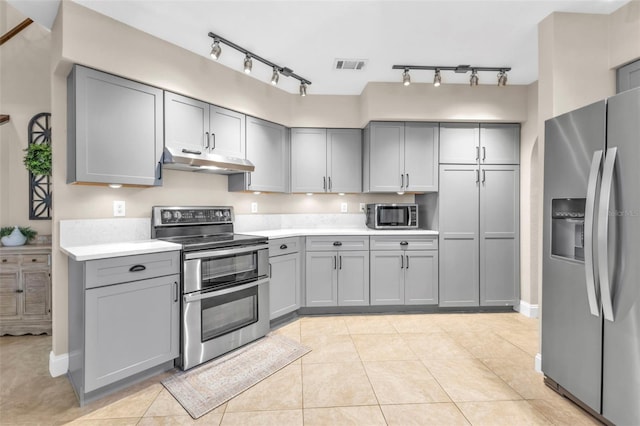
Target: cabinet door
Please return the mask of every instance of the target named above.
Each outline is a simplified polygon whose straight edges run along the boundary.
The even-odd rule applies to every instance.
[[[441,123],[439,135],[440,147],[440,163],[451,164],[477,164],[479,157],[479,129],[478,124],[470,123]]]
[[[291,130],[291,192],[313,193],[324,192],[328,192],[327,157],[327,129],[305,128],[295,128]]]
[[[18,318],[20,314],[19,309],[20,292],[19,281],[19,269],[6,266],[3,263],[0,272],[0,319],[11,319]]]
[[[50,296],[49,290],[50,288],[50,276],[48,268],[45,270],[39,270],[23,269],[22,273],[23,291],[23,314],[25,318],[34,319],[45,319],[50,316],[50,312],[49,308],[50,304],[49,300]]]
[[[403,305],[405,300],[404,290],[404,252],[397,250],[392,251],[374,251],[370,252],[371,278],[371,305]]]
[[[434,305],[438,304],[438,251],[407,251],[405,255],[405,304],[413,304]]]
[[[616,93],[620,93],[624,91],[629,90],[640,87],[640,59],[635,61],[617,69],[616,75],[617,77],[617,84]]]
[[[520,133],[520,128],[519,124],[480,124],[480,143],[481,151],[480,158],[481,164],[519,164]]]
[[[439,265],[439,305],[445,307],[479,306],[479,171],[477,166],[453,165],[440,165],[439,214],[440,218]]]
[[[210,115],[209,118],[210,146],[211,152],[216,154],[245,159],[245,115],[240,113],[215,106],[211,104],[209,110]]]
[[[286,128],[280,125],[252,117],[247,117],[246,140],[246,156],[255,166],[255,172],[249,173],[247,185],[249,191],[288,192],[289,171],[289,155],[288,138]]]
[[[404,171],[405,175],[405,191],[427,192],[438,190],[438,123],[405,123]]]
[[[519,166],[483,166],[481,170],[480,203],[480,305],[485,306],[513,306],[519,303],[520,275],[519,266]]]
[[[270,257],[269,261],[271,269],[271,273],[269,285],[270,305],[270,319],[273,319],[296,310],[300,307],[300,255],[297,253],[274,257]]]
[[[335,193],[358,193],[362,192],[362,133],[360,129],[327,129],[327,159],[328,191]]]
[[[162,277],[86,290],[85,361],[85,392],[89,392],[176,358],[179,353],[179,297],[178,290],[179,275]]]
[[[365,161],[369,161],[369,191],[374,192],[397,192],[402,190],[402,176],[404,172],[404,158],[403,154],[404,146],[404,123],[382,122],[370,123],[368,144],[369,156]]]
[[[338,252],[338,306],[364,306],[369,305],[369,251]]]
[[[160,167],[163,150],[163,94],[162,90],[119,77],[76,65],[69,77],[68,128],[68,183],[77,182],[130,184],[139,185],[161,185]]]
[[[210,124],[209,119],[209,104],[195,99],[190,98],[170,92],[164,91],[165,113],[165,145],[181,152],[184,150],[192,154],[205,154],[210,144],[208,137]]]
[[[306,255],[306,307],[321,306],[337,306],[338,299],[337,276],[337,252],[307,252]]]

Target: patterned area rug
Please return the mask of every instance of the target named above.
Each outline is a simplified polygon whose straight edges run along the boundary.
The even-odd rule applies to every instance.
[[[180,372],[162,381],[164,386],[195,420],[200,417],[311,351],[311,349],[283,336],[270,334],[263,338],[219,358],[185,372]]]

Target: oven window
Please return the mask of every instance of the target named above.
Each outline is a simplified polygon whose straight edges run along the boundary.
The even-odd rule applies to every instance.
[[[202,342],[207,341],[242,328],[258,321],[258,285],[251,287],[251,288],[202,300],[201,306],[202,334]]]
[[[378,213],[380,225],[401,225],[399,226],[407,225],[409,222],[408,217],[409,209],[405,207],[392,206],[386,207],[380,206]]]
[[[213,257],[202,260],[201,269],[203,287],[208,287],[217,286],[228,283],[235,283],[247,281],[257,278],[258,274],[257,252],[254,251],[249,253],[235,255],[222,257]]]

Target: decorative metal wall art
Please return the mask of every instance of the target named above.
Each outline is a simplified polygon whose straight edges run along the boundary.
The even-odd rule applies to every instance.
[[[30,191],[29,204],[29,220],[51,220],[52,197],[51,188],[51,177],[44,175],[35,175],[29,172]],[[50,113],[43,112],[36,115],[30,120],[28,127],[28,136],[29,144],[51,144],[51,136]]]

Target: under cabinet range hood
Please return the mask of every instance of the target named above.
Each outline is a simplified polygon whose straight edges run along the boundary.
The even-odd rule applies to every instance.
[[[211,153],[206,153],[173,147],[165,147],[163,154],[163,164],[165,168],[170,169],[205,173],[224,174],[228,174],[248,172],[253,172],[255,168],[253,164],[248,160],[235,157],[229,157]]]

